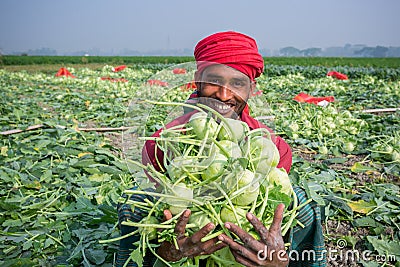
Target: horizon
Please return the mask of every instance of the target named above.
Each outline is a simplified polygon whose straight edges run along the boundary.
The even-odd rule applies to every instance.
[[[372,47],[362,44],[346,44],[343,46],[336,46],[321,48],[312,47],[312,48],[299,49],[295,47],[285,47],[274,50],[269,49],[259,48],[259,52],[263,57],[280,56],[296,56],[345,57],[400,57],[400,47],[391,47],[380,46]],[[76,51],[65,52],[63,53],[51,48],[44,48],[32,49],[25,51],[13,51],[4,55],[0,49],[0,55],[31,56],[172,56],[193,57],[193,52],[190,48],[176,49],[163,49],[143,51],[125,49],[117,51],[113,49],[108,51],[107,50],[91,49]]]

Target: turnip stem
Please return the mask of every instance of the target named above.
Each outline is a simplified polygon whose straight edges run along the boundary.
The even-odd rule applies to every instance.
[[[165,172],[165,170],[163,164],[161,164],[160,159],[159,161],[157,150],[158,150],[158,146],[155,146],[154,153],[156,160],[157,165],[160,169],[161,172]]]
[[[253,202],[251,208],[249,212],[253,214],[254,214],[254,212],[257,206],[257,204],[258,196]]]
[[[148,224],[137,222],[127,221],[125,221],[120,224],[124,225],[138,227],[144,228],[142,227],[161,229],[171,229],[175,228],[175,225],[171,224],[170,225],[160,224]],[[192,228],[196,227],[196,224],[188,224],[187,223],[186,228]]]
[[[189,172],[185,166],[182,166],[182,168],[185,172],[188,177],[192,180],[193,180],[197,183],[198,183],[202,182],[194,176],[191,172]]]
[[[179,143],[187,144],[192,145],[200,146],[202,142],[197,140],[189,139],[191,138],[181,137],[143,137],[142,140],[147,140],[145,141],[151,140],[155,140],[159,142],[165,141]]]
[[[146,249],[146,245],[147,235],[145,234],[146,235],[141,235],[142,247],[142,255],[143,259],[145,257]]]
[[[231,201],[231,200],[224,190],[216,183],[214,181],[214,184],[223,195],[227,201],[229,205],[229,208],[232,209],[233,213],[234,213],[235,219],[239,226],[240,227],[242,227],[239,218],[238,213],[237,215],[235,207]]]
[[[149,200],[150,199],[145,198],[144,200],[148,205],[152,207],[156,206],[158,206]]]
[[[204,138],[199,147],[198,156],[201,156],[202,155],[205,148],[207,144],[208,139],[206,138]],[[208,132],[210,131],[207,131],[207,135],[208,137]]]
[[[225,232],[222,230],[220,230],[216,232],[208,235],[202,238],[201,241],[201,242],[205,242],[214,238],[215,237],[219,236],[221,234]]]
[[[179,244],[177,242],[176,237],[173,238],[173,244],[174,242],[175,249],[179,251]]]
[[[312,198],[308,199],[304,202],[302,204],[298,205],[296,207],[292,207],[294,208],[290,211],[296,211],[305,206],[314,200],[310,199]],[[296,196],[295,196],[296,198],[298,197]]]
[[[150,207],[144,203],[140,201],[135,201],[128,199],[125,203],[125,204],[134,205],[134,206],[142,209],[149,210],[152,208]]]
[[[204,112],[201,108],[197,107],[196,105],[183,103],[179,102],[165,102],[159,101],[145,100],[145,102],[152,104],[158,105],[175,106],[181,106],[186,107],[197,110],[197,111]]]
[[[189,157],[189,153],[191,152],[194,147],[193,143],[192,145],[189,145],[189,146],[185,151],[183,155],[185,157]]]
[[[195,199],[189,199],[182,197],[171,195],[154,192],[137,190],[125,190],[124,192],[129,195],[136,194],[141,194],[153,196],[158,197],[170,198],[175,199],[189,201],[194,203],[198,205],[203,205],[204,203]]]
[[[295,218],[297,214],[296,209],[298,206],[298,201],[297,196],[293,190],[292,188],[293,204],[293,206],[292,213],[288,221],[284,227],[282,231],[282,236],[284,236],[290,228],[292,223]]]
[[[101,244],[113,242],[123,239],[136,234],[139,232],[139,229],[136,230],[122,236],[120,236],[115,238],[104,240],[100,240],[99,243]]]
[[[228,152],[224,147],[220,145],[218,141],[215,139],[211,139],[214,144],[218,146],[217,147],[221,150],[222,154],[228,158],[230,158],[230,156]]]
[[[265,195],[262,201],[263,204],[262,205],[257,215],[257,217],[261,219],[263,215],[268,204],[268,199],[269,187],[265,187]]]
[[[212,213],[214,217],[217,221],[219,225],[223,226],[223,223],[219,215],[215,210],[212,205],[208,202],[205,204],[207,207]],[[223,227],[223,231],[229,236],[230,236],[229,232],[224,228],[226,227]]]
[[[248,132],[247,136],[251,138],[253,136],[262,136],[266,137],[265,136],[269,139],[271,139],[271,133],[265,128],[259,128],[252,130],[249,132]],[[265,135],[262,135],[263,134]]]

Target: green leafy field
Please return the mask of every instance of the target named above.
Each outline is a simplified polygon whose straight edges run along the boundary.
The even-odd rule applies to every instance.
[[[0,262],[2,266],[111,266],[119,242],[103,243],[98,242],[118,236],[115,205],[124,190],[134,185],[134,178],[144,177],[129,161],[140,159],[141,142],[137,137],[152,132],[162,126],[163,120],[168,120],[174,111],[149,106],[139,100],[180,101],[186,100],[191,91],[185,90],[179,86],[190,81],[190,75],[178,76],[172,73],[173,64],[182,62],[151,62],[128,65],[123,71],[115,73],[110,65],[80,66],[69,65],[68,69],[76,78],[54,77],[59,65],[44,69],[28,66],[18,70],[0,69],[0,132],[0,184],[1,241]],[[258,79],[257,87],[262,93],[252,98],[249,103],[253,115],[272,128],[293,147],[294,162],[290,175],[292,181],[305,187],[309,196],[321,204],[325,213],[324,230],[328,253],[339,249],[330,259],[330,265],[357,266],[400,266],[400,181],[400,111],[375,109],[400,108],[400,66],[368,64],[361,65],[315,64],[302,65],[293,60],[292,64],[268,64],[264,75]],[[294,96],[301,92],[316,96],[334,96],[336,100],[325,107],[293,101]],[[325,76],[328,70],[336,70],[348,75],[350,80],[339,80]],[[169,82],[170,87],[150,86],[145,82],[155,78]],[[360,252],[359,258],[346,257],[343,252]],[[119,79],[124,78],[127,82],[114,82],[100,77]],[[369,257],[361,257],[362,251],[370,251]],[[16,133],[10,132],[17,129],[22,130]]]
[[[177,64],[194,61],[194,57],[160,56],[83,56],[22,56],[4,55],[0,57],[0,65],[8,66],[15,65],[25,65],[61,64],[65,65],[80,64],[125,64],[130,65],[133,67],[142,64]],[[400,62],[399,58],[354,58],[344,57],[340,58],[320,57],[264,57],[266,64],[279,65],[318,66],[334,67],[338,66],[385,68],[400,68]]]

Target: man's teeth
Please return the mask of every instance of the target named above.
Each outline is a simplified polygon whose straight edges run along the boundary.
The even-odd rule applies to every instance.
[[[230,109],[230,106],[229,105],[219,104],[214,105],[219,109],[222,110],[226,110]]]

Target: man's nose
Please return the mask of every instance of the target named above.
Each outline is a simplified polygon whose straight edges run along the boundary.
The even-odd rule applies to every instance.
[[[216,95],[221,101],[225,101],[230,99],[232,95],[232,91],[227,86],[223,85],[221,85],[218,90],[216,94]]]

